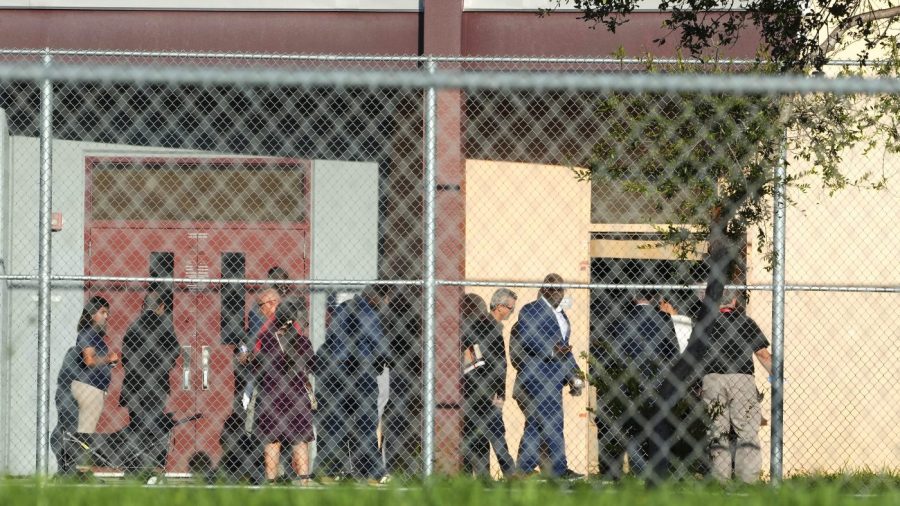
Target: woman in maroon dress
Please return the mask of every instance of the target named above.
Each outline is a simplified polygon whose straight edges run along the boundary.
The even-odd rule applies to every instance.
[[[292,445],[292,462],[294,470],[301,480],[308,480],[309,470],[308,443],[314,439],[309,378],[313,353],[310,340],[303,332],[297,317],[302,305],[297,300],[286,300],[282,302],[278,291],[270,288],[259,295],[259,307],[266,320],[258,335],[254,357],[257,374],[258,396],[256,407],[256,430],[264,445],[266,478],[272,482],[276,477],[282,444]]]

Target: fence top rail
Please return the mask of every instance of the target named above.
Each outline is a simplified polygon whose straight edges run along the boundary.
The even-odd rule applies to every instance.
[[[190,68],[119,65],[35,64],[19,64],[1,63],[0,79],[25,81],[118,82],[217,85],[327,87],[346,88],[457,89],[602,91],[657,92],[741,93],[759,95],[827,93],[842,94],[900,94],[900,78],[862,78],[856,77],[834,78],[779,75],[628,74],[610,73],[577,74],[553,72],[481,72],[445,71],[430,73],[415,71],[288,70],[271,68],[246,69],[221,67]]]
[[[185,278],[175,277],[171,278],[151,277],[86,276],[76,275],[51,275],[51,281],[100,282],[136,283],[167,283],[216,285],[221,284],[250,284],[283,285],[289,286],[298,285],[321,286],[362,286],[370,284],[380,284],[396,286],[411,285],[415,287],[424,283],[419,280],[340,279],[301,279],[279,280],[244,278],[215,278],[189,277]]]
[[[51,275],[51,281],[82,283],[86,282],[149,283],[153,282],[214,285],[237,284],[271,284],[301,286],[361,286],[369,284],[381,284],[399,286],[420,286],[424,284],[422,279],[390,280],[306,279],[274,280],[255,278],[173,278],[69,275]],[[551,287],[569,289],[595,289],[599,290],[626,289],[634,290],[641,289],[666,290],[686,289],[701,290],[705,288],[706,284],[621,284],[599,283],[567,283],[549,284],[537,281],[495,280],[450,280],[436,279],[435,283],[440,286],[530,288]],[[785,291],[804,292],[886,293],[900,295],[900,286],[844,285],[828,285],[786,284]],[[37,274],[0,274],[0,281],[8,282],[27,281],[33,282],[39,280]],[[733,284],[724,288],[756,291],[772,291],[772,284]]]
[[[315,62],[412,62],[423,63],[429,61],[440,63],[535,63],[605,65],[624,64],[629,65],[646,63],[648,58],[638,58],[559,56],[463,56],[415,55],[311,54],[224,52],[111,50],[36,48],[0,48],[0,55],[23,56],[75,56],[98,57],[147,58],[174,58],[240,60],[308,61]],[[702,60],[691,58],[652,58],[653,62],[661,64],[673,64],[680,63],[692,65],[711,64]],[[826,66],[860,65],[858,60],[839,59],[830,61]],[[757,60],[737,58],[718,62],[739,65],[754,64]],[[869,64],[882,63],[879,59],[865,62]]]

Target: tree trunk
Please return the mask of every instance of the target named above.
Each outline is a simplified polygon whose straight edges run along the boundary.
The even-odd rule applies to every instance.
[[[728,224],[743,202],[729,202],[726,210],[716,212],[710,225],[709,246],[709,275],[701,309],[697,316],[687,348],[664,373],[664,377],[658,391],[656,408],[653,412],[648,424],[651,428],[648,445],[650,471],[648,478],[651,485],[660,483],[669,477],[672,448],[675,444],[676,422],[673,411],[677,403],[688,394],[691,384],[702,377],[703,371],[702,363],[709,346],[709,331],[718,314],[725,286],[732,278],[732,269],[742,250],[742,242],[730,237],[727,231]]]

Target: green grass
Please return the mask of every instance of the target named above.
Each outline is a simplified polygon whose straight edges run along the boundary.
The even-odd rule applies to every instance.
[[[681,484],[650,490],[636,483],[608,487],[590,483],[556,484],[529,481],[486,485],[475,481],[438,481],[425,485],[394,486],[383,488],[360,486],[332,486],[324,488],[268,487],[256,489],[244,487],[226,487],[212,488],[182,485],[158,487],[146,487],[118,482],[105,485],[45,483],[26,480],[7,480],[0,483],[0,505],[137,506],[166,506],[171,505],[204,506],[277,506],[309,504],[319,506],[363,506],[367,505],[400,506],[488,505],[519,506],[654,505],[676,506],[735,505],[747,506],[760,505],[900,505],[900,486],[882,481],[876,491],[852,491],[843,483],[802,479],[787,482],[777,489],[764,485],[724,488],[711,484]]]

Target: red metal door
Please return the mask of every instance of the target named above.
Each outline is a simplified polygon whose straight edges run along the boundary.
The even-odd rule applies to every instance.
[[[223,343],[222,327],[223,309],[222,284],[193,294],[196,329],[195,345],[197,350],[198,370],[195,401],[197,411],[204,414],[204,419],[197,421],[197,449],[208,453],[216,463],[221,456],[219,438],[225,418],[232,412],[234,393],[233,345]],[[294,227],[254,227],[246,226],[226,229],[220,228],[197,231],[197,262],[200,267],[208,270],[210,278],[224,278],[222,270],[224,258],[237,255],[243,257],[245,269],[244,278],[265,279],[269,269],[276,265],[282,267],[294,278],[306,278],[309,272],[308,249],[308,228],[304,223]],[[257,287],[248,286],[241,318],[253,307]]]
[[[170,253],[174,261],[168,277],[199,279],[175,286],[173,318],[182,353],[170,375],[171,394],[167,407],[178,419],[200,413],[204,418],[174,429],[167,467],[169,472],[187,472],[190,457],[198,452],[206,452],[216,463],[220,456],[219,436],[226,417],[231,413],[234,395],[233,346],[222,342],[222,301],[220,284],[198,281],[205,278],[218,279],[223,276],[222,265],[226,255],[242,257],[245,267],[244,278],[264,279],[269,268],[277,265],[287,270],[293,278],[306,278],[309,272],[309,231],[306,223],[293,226],[236,225],[232,228],[204,228],[195,224],[188,228],[154,228],[132,222],[119,228],[93,227],[88,234],[86,275],[124,277],[147,277],[152,271],[153,257]],[[108,334],[111,349],[120,350],[124,332],[139,313],[147,285],[95,282],[90,285],[90,294],[102,294],[110,300],[112,313]],[[117,405],[122,382],[122,370],[115,371],[98,431],[106,432],[122,429],[128,422],[127,411]],[[257,287],[248,287],[240,317],[241,321],[252,305]]]
[[[200,280],[221,278],[226,257],[230,266],[226,278],[265,279],[268,269],[278,264],[294,278],[306,278],[309,272],[309,161],[289,159],[238,159],[87,157],[86,162],[85,209],[86,274],[91,276],[180,278],[189,280],[174,287],[174,324],[183,351],[170,374],[171,395],[166,408],[179,418],[200,413],[204,418],[174,429],[167,467],[169,472],[186,472],[191,455],[205,451],[216,463],[220,456],[219,438],[223,422],[232,410],[234,395],[233,345],[222,343],[223,295],[237,302],[228,305],[229,336],[242,328],[257,287],[244,287],[237,299],[234,290],[221,289],[224,285]],[[86,295],[103,294],[110,300],[112,313],[108,337],[112,349],[119,350],[126,327],[138,316],[148,284],[92,282]],[[119,430],[129,422],[127,412],[117,406],[123,377],[121,369],[115,371],[99,431]],[[236,276],[234,264],[241,264]]]

